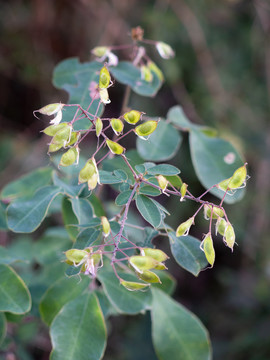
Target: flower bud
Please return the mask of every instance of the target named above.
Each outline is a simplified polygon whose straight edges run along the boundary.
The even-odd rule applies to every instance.
[[[117,136],[123,132],[124,126],[123,122],[121,120],[116,118],[113,118],[110,120],[110,124],[114,132]]]
[[[170,45],[167,44],[163,42],[157,42],[156,47],[157,51],[158,51],[160,56],[165,59],[169,59],[174,57],[175,54],[173,50]]]
[[[110,74],[107,68],[105,66],[100,70],[99,79],[99,88],[102,89],[107,89],[110,84],[111,78]]]
[[[106,238],[109,235],[111,230],[109,221],[108,221],[107,217],[103,216],[101,217],[101,221],[103,232],[103,234]]]
[[[162,72],[154,62],[150,61],[148,61],[147,65],[150,70],[154,73],[156,74],[160,81],[163,81],[164,79],[163,73]]]
[[[225,231],[227,224],[226,220],[225,220],[222,218],[218,218],[217,222],[216,223],[216,234],[218,233],[223,236],[224,236]]]
[[[58,131],[62,129],[68,125],[68,123],[61,123],[57,125],[51,125],[43,130],[44,133],[49,136],[54,136]]]
[[[194,223],[194,217],[191,217],[186,221],[180,224],[177,229],[176,232],[176,236],[178,237],[183,236],[187,236],[189,232],[190,228]]]
[[[212,207],[211,205],[205,204],[204,207],[204,218],[207,220],[211,218],[211,214],[212,215],[212,219],[218,219],[220,217],[224,217],[224,213],[222,209],[219,208],[214,206]],[[212,209],[213,207],[213,211]]]
[[[181,196],[180,200],[181,202],[183,201],[186,194],[188,185],[185,183],[184,182],[181,186],[180,190]]]
[[[125,148],[119,144],[108,139],[106,141],[107,145],[112,153],[114,154],[121,155],[125,150]]]
[[[133,124],[135,124],[140,120],[142,112],[140,112],[136,110],[132,110],[128,112],[127,112],[123,115],[124,119],[127,123],[135,125]]]
[[[79,153],[79,151],[77,147],[73,147],[75,148],[70,148],[68,151],[63,154],[61,158],[60,163],[59,165],[64,167],[72,165],[76,161],[78,161]]]
[[[231,179],[228,185],[230,189],[236,189],[241,187],[246,184],[245,183],[247,176],[246,164],[244,164],[244,165],[236,170],[231,178]]]
[[[233,247],[235,242],[235,233],[233,228],[231,224],[228,224],[225,230],[223,240],[226,245],[233,251]]]
[[[200,246],[202,251],[204,251],[205,255],[207,260],[211,266],[212,268],[215,260],[215,252],[213,244],[213,241],[210,233],[208,233],[203,240],[203,241]]]
[[[147,82],[152,82],[153,78],[153,75],[149,67],[145,65],[142,65],[140,68],[141,74],[141,78]]]
[[[132,256],[129,258],[129,262],[132,267],[138,272],[141,273],[145,270],[149,270],[154,268],[159,262],[149,256],[144,256],[138,255],[136,256]]]
[[[79,184],[83,183],[88,182],[89,179],[95,174],[97,170],[95,160],[92,158],[88,160],[85,165],[81,170],[79,174]]]
[[[97,116],[95,123],[96,132],[96,136],[99,137],[101,133],[103,128],[103,124],[102,120],[98,117]]]
[[[101,102],[106,105],[107,104],[109,104],[111,102],[109,98],[109,95],[107,89],[99,89],[99,94]]]
[[[148,136],[151,134],[156,130],[158,122],[153,120],[150,120],[140,125],[135,128],[135,133],[141,138],[143,138]]]
[[[142,256],[148,256],[159,262],[161,262],[165,261],[169,258],[166,253],[159,249],[147,248],[141,248],[141,252]]]
[[[73,263],[74,264],[78,264],[82,262],[88,256],[88,252],[84,250],[75,249],[71,249],[65,252],[65,253],[67,260]]]
[[[145,284],[136,282],[126,281],[121,279],[120,284],[124,286],[127,290],[132,291],[137,291],[142,290],[150,286],[150,284]]]
[[[102,57],[106,56],[107,52],[110,50],[109,47],[101,46],[97,47],[96,47],[91,51],[94,56],[98,57]]]
[[[163,175],[159,175],[156,177],[159,185],[162,190],[163,193],[165,191],[167,187],[169,182],[168,181]]]
[[[138,277],[142,280],[149,283],[161,283],[161,281],[158,275],[153,272],[149,271],[150,270],[146,270],[141,273],[137,273]]]
[[[61,111],[65,104],[58,103],[54,103],[45,106],[38,110],[37,111],[44,115],[48,115],[49,116],[56,114],[60,111]]]

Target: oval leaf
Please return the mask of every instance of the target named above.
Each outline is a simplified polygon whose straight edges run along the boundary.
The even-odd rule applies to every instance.
[[[31,301],[30,294],[24,282],[23,281],[12,268],[4,264],[0,264],[0,311],[5,311],[10,312],[16,314],[23,314],[29,311],[31,307]]]
[[[72,198],[71,201],[73,211],[77,218],[79,224],[86,224],[92,220],[93,216],[93,211],[91,203],[86,199],[75,197],[76,198]]]
[[[147,170],[148,174],[155,175],[164,175],[171,176],[176,175],[180,173],[180,170],[174,166],[169,164],[160,164],[150,168]]]
[[[151,314],[152,322],[152,333],[153,343],[158,359],[163,360],[185,360],[189,359],[196,360],[207,360],[211,359],[211,351],[209,335],[205,327],[196,316],[181,305],[173,300],[162,291],[152,287],[153,301]]]
[[[136,205],[138,210],[144,219],[151,224],[155,228],[159,226],[161,222],[161,215],[159,209],[152,199],[151,199],[144,195],[137,195],[136,200]]]
[[[78,297],[65,305],[61,311],[55,318],[52,324],[50,333],[52,341],[53,349],[50,358],[52,360],[72,360],[76,359],[85,360],[98,360],[102,358],[106,344],[106,329],[102,312],[97,298],[94,293],[90,293]]]
[[[0,345],[1,345],[6,335],[7,328],[7,324],[5,315],[4,313],[0,313]]]

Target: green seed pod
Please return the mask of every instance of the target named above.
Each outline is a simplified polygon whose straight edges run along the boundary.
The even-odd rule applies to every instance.
[[[79,174],[79,184],[83,183],[88,182],[88,181],[96,172],[96,166],[92,158],[88,160],[85,165],[81,170]]]
[[[68,123],[61,123],[57,125],[51,125],[43,130],[44,133],[49,136],[53,136],[60,130],[68,125]]]
[[[145,65],[142,65],[140,68],[141,74],[141,78],[147,82],[152,82],[153,80],[153,75],[149,67]]]
[[[99,89],[99,93],[101,102],[106,105],[107,104],[109,104],[111,102],[109,98],[109,95],[107,89]]]
[[[71,249],[67,251],[66,250],[65,254],[68,261],[72,262],[72,264],[78,264],[82,261],[88,256],[88,252],[87,252],[84,250],[75,249]]]
[[[210,219],[212,213],[212,219],[217,219],[221,217],[224,217],[224,213],[222,209],[219,208],[214,206],[212,212],[212,206],[207,204],[205,204],[204,207],[204,216],[206,220]]]
[[[155,268],[155,266],[157,266],[159,262],[149,256],[144,256],[138,255],[136,256],[132,256],[129,258],[129,262],[132,267],[138,272],[141,273],[145,270],[149,270]]]
[[[107,68],[105,66],[100,70],[99,81],[99,88],[102,89],[107,89],[110,84],[111,78],[110,74]]]
[[[97,116],[95,123],[96,132],[96,136],[99,137],[103,129],[103,124],[102,120],[98,117]]]
[[[227,226],[227,221],[222,218],[218,218],[218,219],[216,223],[216,234],[218,233],[223,236],[224,236],[225,230]]]
[[[57,113],[63,108],[65,104],[57,103],[52,103],[54,104],[50,104],[46,106],[45,106],[38,110],[37,111],[44,115],[49,115],[47,116],[53,115]]]
[[[229,179],[226,179],[222,181],[219,183],[218,183],[217,187],[221,190],[225,192],[230,189],[229,186],[229,184],[231,180],[231,178],[227,178]]]
[[[161,262],[165,261],[169,258],[166,253],[159,249],[147,248],[141,248],[141,252],[142,256],[147,256],[151,257],[155,260],[159,262]]]
[[[70,138],[70,140],[67,144],[67,146],[71,146],[77,142],[79,140],[80,136],[80,132],[79,131],[77,132],[72,132]]]
[[[136,110],[132,110],[128,112],[123,115],[124,119],[127,123],[135,125],[133,124],[135,124],[140,120],[141,116],[142,113]]]
[[[156,177],[159,185],[163,192],[165,191],[168,185],[168,181],[164,176],[160,175],[159,175]]]
[[[225,230],[223,240],[226,245],[233,251],[234,243],[235,245],[235,233],[233,228],[231,224],[228,224]]]
[[[71,136],[72,128],[73,127],[69,125],[59,130],[54,136],[52,140],[53,145],[54,144],[58,144],[63,146],[64,148],[70,140]]]
[[[180,201],[183,201],[186,194],[188,185],[185,183],[184,182],[181,186],[180,190],[181,196]]]
[[[114,132],[117,136],[123,132],[124,126],[123,122],[121,120],[116,118],[113,118],[110,120],[110,124]]]
[[[106,56],[107,52],[110,50],[109,47],[101,46],[97,47],[96,47],[91,51],[94,56],[98,57],[102,57]]]
[[[119,144],[115,142],[108,139],[106,141],[107,145],[112,153],[114,154],[121,155],[125,150],[125,148]]]
[[[173,50],[170,45],[167,44],[163,42],[157,42],[156,47],[157,51],[158,51],[160,56],[165,59],[169,59],[173,57],[175,55]]]
[[[90,190],[94,190],[96,187],[99,181],[99,178],[97,173],[94,173],[91,178],[87,181],[88,185],[88,189]]]
[[[108,221],[107,217],[103,216],[101,218],[101,222],[103,230],[103,233],[106,238],[110,233],[111,230],[109,221]]]
[[[158,264],[153,268],[156,270],[167,270],[167,268],[164,263],[160,263]]]
[[[135,132],[139,137],[143,138],[148,136],[154,132],[156,130],[158,122],[153,120],[150,120],[140,125],[135,128]]]
[[[211,266],[212,267],[213,267],[215,259],[215,252],[213,244],[213,241],[210,233],[208,233],[203,240],[202,245],[201,243],[201,248],[204,252],[207,260]]]
[[[184,236],[188,235],[190,228],[194,223],[194,217],[191,217],[186,221],[180,224],[177,229],[176,231],[176,235],[177,237]]]
[[[62,145],[60,144],[55,144],[51,143],[49,146],[49,150],[48,151],[49,153],[58,151],[58,150],[62,148]]]
[[[154,62],[150,61],[148,61],[147,65],[150,70],[154,73],[156,74],[160,81],[163,81],[164,79],[163,73],[162,72]]]
[[[141,273],[137,273],[137,276],[142,280],[149,283],[161,283],[161,281],[157,274],[148,270],[146,270]]]
[[[60,163],[59,165],[64,167],[69,166],[73,164],[78,160],[79,152],[77,147],[73,147],[75,148],[70,148],[68,151],[63,154],[61,158]]]
[[[244,165],[236,170],[231,178],[231,179],[228,185],[230,189],[236,189],[241,187],[246,184],[245,183],[247,176],[247,172],[246,165],[248,164],[244,164]]]
[[[123,285],[127,290],[132,291],[137,291],[145,289],[150,286],[150,284],[146,284],[135,282],[128,281],[122,280],[121,279],[120,284]]]

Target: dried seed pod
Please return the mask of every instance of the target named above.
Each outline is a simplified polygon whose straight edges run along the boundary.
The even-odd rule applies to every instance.
[[[68,125],[58,131],[57,132],[54,136],[51,142],[53,144],[57,144],[63,146],[61,147],[65,147],[70,140],[71,139],[72,127],[71,125]]]
[[[45,106],[38,110],[37,111],[42,114],[50,116],[56,114],[60,111],[61,111],[65,104],[57,103],[52,103],[54,104],[49,104]]]
[[[141,138],[147,137],[155,131],[157,127],[158,122],[153,120],[150,120],[140,125],[135,128],[135,133]]]
[[[233,228],[231,224],[227,224],[224,234],[223,240],[226,245],[233,251],[233,249],[235,242],[235,233]]]
[[[89,191],[90,190],[94,190],[99,182],[99,177],[97,173],[94,173],[91,178],[87,181]]]
[[[167,268],[164,263],[160,263],[158,264],[153,268],[156,270],[167,270]]]
[[[204,251],[206,258],[210,265],[213,267],[215,259],[215,252],[213,244],[213,239],[212,241],[211,233],[207,233],[209,234],[206,234],[201,245],[201,250]]]
[[[148,256],[152,257],[155,260],[159,262],[161,262],[165,261],[169,258],[166,253],[159,249],[147,248],[141,248],[141,252],[142,256]]]
[[[113,154],[121,155],[125,150],[125,148],[119,144],[115,142],[108,139],[107,138],[106,143],[110,150]]]
[[[157,266],[159,262],[152,258],[153,257],[147,256],[136,255],[130,257],[129,260],[130,265],[138,272],[141,273],[146,270],[149,270],[155,268],[155,266]]]
[[[229,190],[229,184],[231,180],[231,178],[227,178],[229,179],[226,179],[222,181],[219,183],[218,183],[217,187],[221,190],[225,192],[228,190]]]
[[[109,235],[111,230],[109,221],[108,221],[107,217],[103,216],[101,217],[101,221],[103,232],[103,234],[106,238]]]
[[[76,162],[78,162],[79,152],[78,148],[76,147],[72,147],[74,148],[71,148],[66,152],[62,155],[59,165],[64,167],[69,166],[75,163]]]
[[[110,124],[114,132],[117,136],[121,134],[123,132],[124,126],[123,122],[119,119],[117,118],[113,118],[110,120]]]
[[[157,42],[156,44],[156,48],[159,53],[159,54],[162,58],[167,59],[173,58],[175,54],[173,50],[170,45],[167,44],[163,42]]]
[[[66,146],[71,146],[77,142],[79,140],[80,136],[80,132],[79,131],[77,132],[72,132],[70,137],[70,141],[68,142]]]
[[[178,237],[183,236],[187,236],[189,232],[190,228],[194,223],[194,217],[192,217],[187,220],[179,225],[176,231],[176,236]]]
[[[111,77],[109,72],[107,68],[105,66],[100,70],[99,79],[99,88],[102,89],[107,89],[110,84],[111,80]]]
[[[161,281],[158,275],[153,272],[149,271],[150,270],[146,270],[141,273],[137,273],[137,276],[142,280],[149,283],[161,283]]]
[[[51,125],[43,130],[44,133],[49,136],[54,136],[58,131],[62,129],[68,125],[68,123],[64,122],[66,123],[61,123],[57,125]]]
[[[143,290],[150,286],[150,284],[139,283],[137,282],[126,281],[122,279],[121,278],[120,284],[124,286],[127,290],[132,291],[136,291]]]
[[[58,151],[58,150],[62,148],[62,145],[60,144],[55,144],[51,143],[49,146],[49,150],[48,151],[49,153]]]
[[[97,116],[95,123],[96,132],[96,136],[99,137],[103,129],[103,124],[102,120],[98,117]]]
[[[206,204],[204,206],[204,216],[206,220],[210,219],[212,213],[212,219],[217,219],[221,217],[224,217],[224,211],[221,209],[217,207]],[[212,209],[213,207],[213,211]]]
[[[130,124],[134,125],[135,124],[140,120],[142,112],[140,112],[136,110],[132,110],[128,112],[126,112],[123,116],[125,121]]]

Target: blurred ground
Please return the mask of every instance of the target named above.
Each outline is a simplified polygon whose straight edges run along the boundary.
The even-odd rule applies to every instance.
[[[266,0],[170,0],[141,1],[107,0],[12,0],[0,2],[0,166],[1,172],[0,187],[21,174],[46,162],[46,140],[39,134],[45,125],[32,117],[32,111],[48,103],[65,101],[67,95],[54,89],[51,83],[51,75],[54,67],[60,60],[77,55],[81,60],[89,60],[90,49],[98,45],[121,44],[129,42],[129,34],[132,27],[139,25],[145,29],[145,38],[168,42],[175,50],[176,58],[167,62],[160,61],[154,52],[153,56],[165,75],[166,83],[155,100],[133,97],[131,101],[135,105],[139,100],[146,114],[163,116],[172,105],[181,104],[191,120],[216,127],[221,135],[229,139],[237,146],[248,162],[249,179],[246,198],[240,203],[227,207],[236,229],[238,246],[232,255],[224,246],[217,247],[216,267],[212,270],[204,272],[196,279],[172,264],[171,268],[178,281],[178,287],[175,296],[200,317],[209,330],[214,348],[214,359],[234,360],[266,360],[270,358],[270,290],[270,244],[268,220],[270,213],[269,191],[270,187],[270,142],[269,119],[270,97],[270,3]],[[149,325],[145,318],[141,323],[130,317],[115,320],[105,360],[131,360],[137,358],[126,354],[125,339],[130,348],[136,348],[136,341],[140,342],[141,352],[149,360],[156,359],[149,347],[149,336],[143,332]],[[193,170],[190,165],[188,146],[185,142],[181,153],[176,161],[186,179],[194,179]],[[186,203],[183,211],[175,214],[170,223],[176,225],[192,213],[192,206]],[[199,193],[203,188],[194,180],[189,183],[194,193]],[[121,86],[113,95],[116,103],[123,93]],[[203,231],[203,227],[197,229],[199,237]]]

